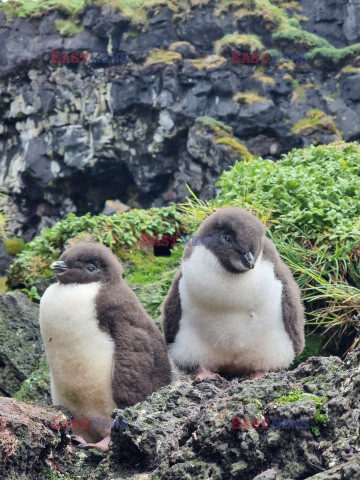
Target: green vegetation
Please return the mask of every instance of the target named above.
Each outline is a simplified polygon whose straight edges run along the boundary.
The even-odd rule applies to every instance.
[[[196,122],[206,128],[210,128],[215,136],[215,143],[225,145],[229,148],[236,153],[240,153],[245,160],[249,160],[252,156],[248,150],[238,139],[233,136],[233,131],[230,126],[226,125],[222,122],[216,120],[211,117],[197,117]]]
[[[330,45],[326,47],[322,47],[313,49],[308,55],[309,60],[317,60],[319,59],[327,62],[331,62],[335,64],[339,63],[340,61],[344,61],[360,53],[360,42],[343,48],[336,48]]]
[[[50,370],[45,357],[42,357],[38,367],[21,385],[20,389],[15,393],[14,397],[25,402],[35,403],[39,405],[46,406],[51,405],[51,401],[49,393],[50,389]]]
[[[323,405],[328,402],[327,396],[321,397],[295,389],[287,395],[282,396],[275,401],[279,404],[284,403],[294,402],[305,398],[309,399],[315,403],[316,412],[315,423],[311,428],[312,432],[317,436],[321,435],[320,434],[320,428],[327,426],[328,422],[328,417],[323,411]]]
[[[201,124],[202,126],[207,127],[208,127],[214,131],[219,131],[219,129],[224,131],[232,135],[233,131],[231,127],[226,125],[222,122],[215,119],[211,117],[205,116],[201,117],[196,118],[196,122]]]
[[[183,56],[179,53],[174,51],[170,51],[161,49],[155,49],[150,52],[150,53],[148,58],[146,59],[145,66],[161,63],[171,63],[175,60],[181,60]]]
[[[54,23],[55,27],[55,29],[59,31],[59,33],[63,36],[71,37],[81,33],[84,32],[84,27],[80,25],[79,27],[74,21],[70,19],[66,20],[57,19]]]
[[[7,251],[8,255],[16,255],[21,252],[24,248],[25,247],[25,243],[22,238],[5,238],[3,242]]]
[[[221,137],[217,139],[216,139],[215,143],[218,144],[223,144],[234,150],[242,155],[245,160],[248,160],[252,158],[252,156],[248,150],[244,145],[240,143],[240,141],[235,138],[225,137]]]
[[[50,2],[47,0],[10,0],[5,3],[0,3],[0,8],[4,9],[12,17],[16,16],[23,17],[40,15],[43,13],[54,10],[57,10],[71,16],[78,14],[85,7],[88,2],[85,0],[51,0]]]
[[[201,70],[207,69],[218,68],[228,61],[224,57],[217,55],[211,55],[209,56],[204,58],[194,59],[190,59],[189,61],[196,69]]]
[[[173,207],[166,207],[161,209],[153,208],[146,210],[133,210],[111,216],[101,214],[92,218],[89,213],[80,218],[70,213],[67,218],[50,229],[45,229],[42,234],[26,245],[25,249],[18,255],[10,270],[9,279],[9,284],[13,287],[21,285],[28,287],[38,278],[46,278],[52,275],[49,265],[58,258],[64,248],[67,241],[76,237],[82,239],[84,234],[90,234],[93,239],[110,247],[119,256],[124,259],[131,258],[131,251],[139,245],[142,234],[159,235],[164,234],[173,235],[185,230],[182,224],[182,215]]]
[[[297,46],[297,48],[309,49],[316,48],[331,48],[331,44],[326,40],[314,34],[308,32],[298,27],[294,27],[289,22],[289,24],[280,28],[271,35],[277,46],[289,48],[289,44],[293,44]]]
[[[336,125],[332,117],[321,111],[316,109],[313,109],[306,113],[306,118],[298,122],[292,127],[291,131],[296,134],[307,135],[312,133],[317,130],[325,132],[335,133],[339,133]]]
[[[256,73],[252,75],[252,78],[256,79],[262,82],[263,83],[271,85],[275,85],[275,81],[272,77],[264,75],[259,72],[256,72]]]
[[[242,105],[248,105],[254,103],[265,101],[267,100],[266,98],[260,95],[255,91],[242,91],[244,92],[239,92],[233,97],[234,101]]]
[[[260,37],[258,35],[250,34],[227,34],[219,40],[215,42],[214,46],[216,54],[221,54],[226,46],[232,47],[233,49],[252,52],[260,52],[264,50],[264,46],[261,41]]]

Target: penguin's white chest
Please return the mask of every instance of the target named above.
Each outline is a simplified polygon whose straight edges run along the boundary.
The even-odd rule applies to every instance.
[[[255,268],[242,274],[232,274],[224,269],[211,251],[203,246],[197,246],[189,259],[184,262],[179,287],[182,312],[178,333],[169,350],[177,364],[190,367],[198,365],[214,369],[227,366],[236,371],[276,370],[287,367],[294,358],[294,350],[292,342],[285,329],[282,317],[282,283],[275,277],[273,264],[260,258],[256,263]]]
[[[61,404],[74,412],[77,416],[109,418],[111,412],[116,406],[113,400],[111,384],[112,366],[115,345],[110,336],[99,328],[95,307],[95,300],[100,287],[100,283],[62,285],[58,283],[50,286],[43,295],[40,305],[40,325],[47,358],[50,365],[52,382],[52,399],[54,404]]]

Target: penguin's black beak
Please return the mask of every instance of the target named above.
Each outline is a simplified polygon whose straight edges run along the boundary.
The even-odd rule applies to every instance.
[[[54,270],[55,274],[60,274],[65,272],[68,268],[67,264],[63,261],[55,261],[57,262],[53,262],[50,266],[50,268]]]
[[[253,256],[251,252],[250,251],[245,254],[239,253],[241,261],[245,267],[249,269],[253,269],[255,265],[254,257]]]

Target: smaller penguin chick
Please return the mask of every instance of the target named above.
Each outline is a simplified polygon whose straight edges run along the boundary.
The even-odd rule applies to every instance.
[[[265,235],[265,228],[261,221],[245,210],[237,208],[223,208],[210,215],[201,225],[195,235],[196,238],[217,240],[188,246],[184,250],[181,267],[175,276],[163,306],[163,325],[169,352],[177,367],[186,372],[197,372],[197,379],[215,377],[219,373],[226,376],[250,375],[254,380],[269,371],[277,371],[288,367],[295,357],[304,348],[304,312],[300,296],[300,291],[289,269],[281,259],[273,243]]]
[[[41,332],[51,373],[51,391],[53,404],[62,406],[73,412],[78,419],[87,419],[91,425],[89,429],[76,431],[81,435],[75,439],[86,446],[94,446],[107,451],[110,438],[110,428],[106,426],[114,409],[128,407],[143,400],[156,390],[170,383],[171,375],[165,342],[155,324],[143,308],[136,296],[123,280],[121,264],[107,247],[94,242],[81,242],[65,251],[58,261],[51,265],[59,280],[46,290],[40,302],[40,320]]]

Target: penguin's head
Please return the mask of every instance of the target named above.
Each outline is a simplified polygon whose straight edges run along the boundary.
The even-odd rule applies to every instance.
[[[266,229],[262,222],[249,212],[243,209],[234,207],[220,209],[210,215],[201,225],[196,235],[204,239],[212,239],[212,242],[204,242],[205,246],[210,249],[217,258],[221,265],[228,271],[235,274],[242,273],[254,268],[257,260],[263,249]]]
[[[60,256],[59,261],[54,262],[50,266],[54,271],[60,283],[65,284],[81,284],[95,282],[109,282],[114,283],[118,281],[122,278],[121,274],[122,270],[121,264],[107,247],[98,243],[92,242],[81,242],[68,249]]]

